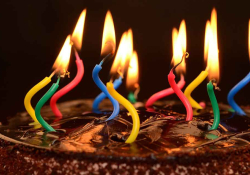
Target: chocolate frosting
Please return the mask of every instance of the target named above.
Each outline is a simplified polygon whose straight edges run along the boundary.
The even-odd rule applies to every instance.
[[[31,119],[26,112],[20,113],[13,117],[10,117],[6,122],[2,121],[3,125],[0,128],[0,138],[16,143],[48,150],[104,155],[135,157],[147,157],[153,154],[158,158],[163,158],[175,154],[196,152],[204,152],[204,150],[216,150],[232,148],[239,148],[243,146],[248,146],[250,142],[250,118],[247,116],[239,116],[230,112],[228,106],[220,104],[221,114],[221,121],[218,130],[210,130],[213,120],[213,114],[211,106],[208,104],[204,110],[194,111],[195,116],[191,122],[185,121],[185,109],[180,103],[173,101],[165,101],[161,102],[149,109],[145,109],[142,103],[136,103],[141,123],[139,135],[134,143],[126,145],[125,141],[128,137],[132,128],[132,120],[126,110],[122,109],[119,115],[113,120],[106,122],[105,121],[110,115],[112,111],[112,107],[108,100],[102,103],[101,108],[106,110],[91,112],[91,108],[92,100],[77,100],[60,104],[59,107],[64,115],[63,119],[58,121],[54,118],[48,106],[42,110],[42,116],[55,128],[57,132],[45,132],[44,129],[38,126],[30,126]]]

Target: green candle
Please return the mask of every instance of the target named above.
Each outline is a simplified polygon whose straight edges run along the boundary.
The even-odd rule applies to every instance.
[[[212,106],[213,110],[214,118],[213,124],[210,130],[214,130],[218,128],[220,121],[220,112],[216,97],[214,91],[214,87],[212,81],[210,81],[207,85],[207,90]]]
[[[42,117],[40,111],[41,113],[41,109],[44,105],[51,97],[56,91],[58,89],[59,85],[60,77],[58,77],[58,79],[56,83],[53,83],[53,85],[51,87],[41,99],[40,99],[35,108],[35,114],[37,119],[42,126],[48,131],[55,131],[55,129],[48,124]]]
[[[136,103],[136,99],[134,93],[133,92],[129,92],[128,96],[128,100],[133,104]]]

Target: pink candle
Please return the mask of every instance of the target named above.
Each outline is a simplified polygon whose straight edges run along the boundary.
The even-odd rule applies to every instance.
[[[53,112],[57,118],[61,119],[63,115],[62,114],[58,108],[56,104],[59,98],[60,98],[76,87],[80,82],[84,74],[84,67],[83,63],[78,54],[76,50],[75,52],[76,61],[77,69],[77,74],[73,80],[68,84],[56,93],[53,96],[50,101],[50,105]]]
[[[153,105],[154,102],[160,99],[168,96],[174,94],[174,90],[170,87],[171,88],[168,88],[164,90],[158,92],[154,94],[147,100],[146,105],[147,108]],[[177,84],[178,88],[181,89],[185,86],[185,80],[183,75],[181,73],[181,78],[179,82]]]

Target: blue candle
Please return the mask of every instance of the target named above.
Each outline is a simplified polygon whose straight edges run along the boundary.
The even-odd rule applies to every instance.
[[[237,114],[242,115],[246,115],[244,111],[240,108],[236,102],[235,103],[234,97],[240,90],[250,82],[250,73],[236,85],[232,88],[227,97],[227,99],[229,104],[234,110]]]
[[[99,105],[105,98],[107,98],[106,94],[103,92],[101,92],[95,99],[93,103],[92,107],[94,111],[98,111]],[[115,80],[113,84],[114,84],[114,88],[116,89],[120,88],[119,87],[122,83],[122,77],[119,77],[119,78]]]
[[[99,72],[101,71],[103,62],[102,60],[100,64],[95,66],[92,73],[92,77],[95,83],[101,90],[109,99],[111,101],[114,108],[114,109],[111,115],[106,121],[108,121],[115,118],[119,113],[120,109],[119,104],[109,93],[106,87],[103,83],[99,77]]]

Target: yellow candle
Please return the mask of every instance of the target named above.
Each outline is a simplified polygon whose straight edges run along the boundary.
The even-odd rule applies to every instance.
[[[190,103],[193,108],[199,109],[203,109],[204,108],[200,106],[191,96],[191,94],[195,88],[199,85],[205,80],[208,75],[208,71],[206,70],[204,71],[202,71],[199,75],[199,76],[195,78],[196,79],[192,81],[185,90],[184,93],[185,97],[186,96]]]
[[[29,91],[26,95],[24,101],[24,105],[26,109],[26,110],[32,118],[33,119],[35,123],[32,124],[39,124],[39,123],[36,117],[34,109],[31,104],[31,100],[34,95],[44,87],[51,82],[51,79],[55,73],[54,72],[48,77],[46,77],[41,81],[37,84],[31,89]]]
[[[132,117],[133,125],[132,130],[130,135],[126,141],[126,143],[131,143],[135,141],[138,135],[140,127],[140,120],[137,112],[133,105],[126,99],[117,92],[114,88],[112,83],[110,82],[106,83],[107,89],[111,96],[115,99],[122,105],[127,109]]]

